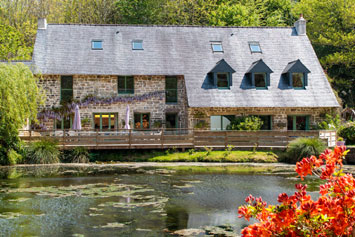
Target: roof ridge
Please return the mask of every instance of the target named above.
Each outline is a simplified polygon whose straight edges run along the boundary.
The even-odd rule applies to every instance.
[[[169,25],[149,24],[100,24],[80,23],[48,23],[48,25],[69,25],[88,26],[121,26],[140,27],[187,27],[206,28],[258,28],[275,29],[273,28],[280,29],[289,29],[294,27],[292,26],[214,26],[194,25]]]

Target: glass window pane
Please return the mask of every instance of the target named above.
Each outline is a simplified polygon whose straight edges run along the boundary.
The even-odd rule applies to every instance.
[[[211,130],[221,130],[221,122],[222,124],[221,119],[222,119],[221,116],[211,116],[210,119],[211,126]]]
[[[132,76],[119,76],[118,79],[118,93],[124,93],[122,94],[130,93],[130,94],[134,93],[134,77]]]
[[[259,43],[251,43],[249,44],[251,52],[261,52],[261,49]]]
[[[141,41],[133,41],[132,44],[132,48],[135,50],[142,50],[143,48],[143,42]]]
[[[228,75],[226,74],[217,74],[217,87],[220,88],[229,88]]]
[[[177,126],[177,114],[175,113],[167,113],[166,116],[166,128],[176,128]]]
[[[254,75],[255,83],[255,87],[266,88],[266,74],[264,73],[255,73]]]
[[[287,119],[287,129],[289,130],[293,130],[293,116],[288,116]]]
[[[62,90],[61,93],[61,102],[70,102],[72,100],[73,96],[73,90]]]
[[[167,90],[166,93],[166,103],[176,103],[177,101],[177,90]]]
[[[126,89],[127,93],[134,93],[134,77],[132,76],[128,76],[130,77],[126,77]]]
[[[134,116],[134,126],[136,129],[140,129],[141,127],[141,117],[140,115],[142,114],[139,114],[135,113]]]
[[[222,125],[221,129],[224,130],[226,130],[227,126],[231,123],[231,116],[222,116]]]
[[[220,43],[213,43],[212,46],[213,52],[222,52],[223,51],[222,44]]]
[[[150,126],[150,117],[149,113],[145,113],[143,114],[139,113],[135,113],[134,116],[134,127],[137,129],[148,129]]]
[[[306,116],[296,116],[296,130],[306,130]]]
[[[92,49],[102,49],[102,41],[92,41]]]
[[[142,118],[142,128],[147,129],[149,128],[149,114],[141,114]]]
[[[304,86],[304,77],[303,73],[292,73],[292,77],[293,87],[296,88],[303,88]]]
[[[177,89],[177,77],[166,77],[166,89]]]
[[[62,76],[61,79],[61,89],[73,89],[73,77],[71,76]]]
[[[271,129],[272,117],[269,115],[262,115],[258,116],[261,120],[263,123],[262,128],[261,126],[261,130],[271,130],[272,128]]]
[[[94,128],[96,129],[100,129],[100,114],[95,114],[94,117]]]

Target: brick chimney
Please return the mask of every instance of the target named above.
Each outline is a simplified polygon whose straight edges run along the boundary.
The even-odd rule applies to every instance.
[[[43,30],[47,29],[47,22],[46,18],[39,18],[38,21],[38,29],[43,29]]]
[[[295,27],[298,35],[300,36],[302,35],[306,35],[306,21],[303,17],[303,14],[301,14],[299,20],[297,20],[294,24]]]

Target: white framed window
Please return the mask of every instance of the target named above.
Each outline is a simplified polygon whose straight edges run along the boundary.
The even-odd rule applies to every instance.
[[[262,52],[259,42],[249,42],[249,45],[251,53],[262,53]]]
[[[215,52],[223,52],[223,47],[221,42],[211,42],[212,51]]]
[[[132,41],[132,50],[143,50],[143,41],[141,40],[136,40]]]

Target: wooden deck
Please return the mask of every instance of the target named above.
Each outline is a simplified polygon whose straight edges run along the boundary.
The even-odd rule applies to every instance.
[[[91,149],[156,149],[179,148],[200,148],[204,147],[225,148],[229,145],[241,148],[255,147],[266,148],[286,148],[290,141],[298,137],[321,137],[323,131],[208,131],[183,129],[175,130],[168,130],[160,129],[158,130],[130,130],[108,131],[76,131],[70,130],[42,131],[38,130],[24,131],[20,131],[20,138],[26,142],[31,142],[43,139],[52,139],[57,140],[61,148],[65,149],[69,149],[73,147],[82,146]]]

